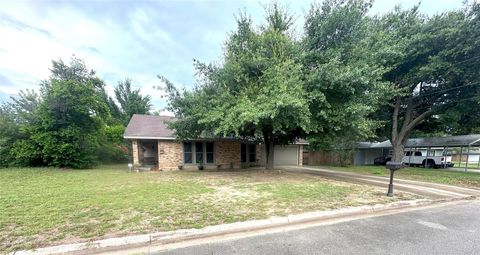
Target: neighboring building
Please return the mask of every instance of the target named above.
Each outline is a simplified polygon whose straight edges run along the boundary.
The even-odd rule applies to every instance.
[[[175,121],[173,117],[166,116],[144,115],[135,114],[132,117],[124,133],[124,138],[132,142],[133,165],[163,170],[186,169],[196,169],[201,164],[205,169],[232,168],[238,168],[252,166],[265,166],[265,145],[248,142],[233,138],[198,139],[194,140],[180,141],[176,139],[174,132],[167,127],[166,122],[171,121]],[[274,151],[274,165],[302,165],[302,157],[303,145],[308,144],[302,140],[294,144],[283,146],[275,146]]]
[[[405,144],[405,151],[421,151],[422,155],[435,156],[440,156],[447,155],[452,156],[452,161],[457,161],[473,163],[479,163],[480,141],[480,134],[474,134],[470,135],[455,136],[443,137],[436,137],[414,138],[408,139]],[[354,157],[354,165],[369,165],[374,163],[374,159],[380,157],[386,157],[391,154],[392,146],[389,140],[381,142],[376,142],[372,143],[368,142],[361,142],[357,143],[357,150]]]

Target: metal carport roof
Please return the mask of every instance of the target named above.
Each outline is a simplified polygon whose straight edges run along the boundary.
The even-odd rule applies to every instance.
[[[453,136],[445,137],[433,137],[415,138],[411,138],[407,140],[405,144],[405,148],[424,147],[457,147],[473,145],[480,145],[480,134],[474,134],[470,135]],[[357,143],[357,147],[362,149],[369,148],[392,148],[391,141],[387,140],[386,141],[373,143],[369,142],[361,142]]]
[[[480,134],[475,134],[471,135],[454,136],[444,137],[438,137],[416,138],[411,138],[406,141],[405,147],[456,147],[472,145],[480,142]]]

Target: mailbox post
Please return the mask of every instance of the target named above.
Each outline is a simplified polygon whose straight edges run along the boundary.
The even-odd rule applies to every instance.
[[[390,180],[388,188],[387,196],[392,197],[393,195],[393,180],[394,172],[397,170],[401,169],[403,166],[402,162],[392,162],[390,161],[386,163],[386,168],[390,170]]]

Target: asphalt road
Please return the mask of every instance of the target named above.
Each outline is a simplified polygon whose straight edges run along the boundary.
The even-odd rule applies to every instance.
[[[285,254],[450,254],[480,254],[480,201],[475,200],[464,204],[446,206],[358,220],[285,232],[257,236],[240,239],[194,246],[161,252],[155,254],[266,254],[278,255]]]

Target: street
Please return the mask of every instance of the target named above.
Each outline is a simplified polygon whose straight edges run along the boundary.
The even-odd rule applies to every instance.
[[[480,201],[474,200],[467,203],[433,208],[383,216],[350,221],[332,225],[320,226],[303,229],[251,237],[235,240],[205,244],[160,252],[155,254],[268,254],[274,255],[283,254],[480,254]]]

